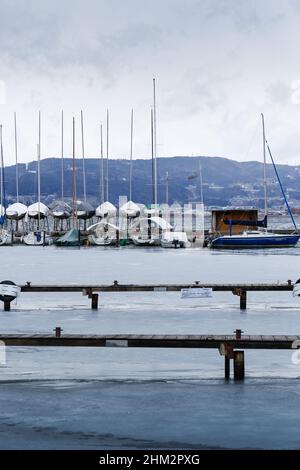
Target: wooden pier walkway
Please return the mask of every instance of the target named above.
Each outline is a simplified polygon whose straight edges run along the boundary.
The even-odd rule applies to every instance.
[[[247,292],[261,291],[293,291],[293,281],[289,280],[285,283],[247,283],[227,284],[205,283],[200,283],[200,281],[195,281],[189,284],[186,283],[182,284],[122,284],[115,280],[112,284],[86,284],[46,285],[33,285],[30,281],[21,286],[21,292],[43,293],[48,292],[81,292],[86,295],[92,300],[91,305],[92,309],[98,309],[98,297],[100,292],[112,292],[116,293],[121,292],[177,292],[187,288],[210,288],[215,292],[230,292],[240,297],[240,309],[244,311],[247,307]],[[6,310],[10,310],[9,302],[4,306]]]
[[[112,284],[86,284],[46,285],[38,284],[34,285],[29,282],[20,286],[22,292],[82,292],[84,291],[101,292],[175,292],[187,288],[198,288],[205,287],[210,288],[214,291],[230,291],[232,292],[237,289],[248,291],[293,291],[293,285],[291,281],[287,281],[286,283],[243,283],[227,284],[205,283],[200,283],[198,280],[192,283],[172,284],[120,284],[117,280]]]
[[[300,347],[300,335],[242,335],[242,331],[238,329],[235,331],[235,335],[135,335],[131,334],[99,335],[62,334],[63,330],[59,327],[55,327],[53,335],[41,334],[0,334],[0,344],[7,346],[20,347],[89,347],[144,348],[182,348],[189,349],[193,348],[202,349],[209,349],[213,348],[218,349],[221,356],[224,356],[224,374],[227,381],[230,377],[230,360],[233,359],[234,377],[235,380],[243,380],[245,375],[244,349],[262,349],[266,350],[285,349],[291,350]]]
[[[2,341],[8,346],[30,346],[95,347],[163,348],[215,348],[219,349],[221,344],[225,344],[232,348],[255,349],[291,349],[294,342],[298,340],[300,346],[300,335],[244,335],[239,338],[235,335],[129,335],[125,334],[109,335],[91,335],[69,334],[62,334],[62,330],[58,327],[55,331],[55,335],[35,334],[0,334],[0,341]]]

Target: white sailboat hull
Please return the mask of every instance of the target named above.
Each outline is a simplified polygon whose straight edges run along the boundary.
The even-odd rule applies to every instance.
[[[9,245],[11,244],[11,238],[10,234],[6,230],[2,230],[0,233],[0,246]]]
[[[42,231],[33,231],[35,232],[30,232],[22,238],[25,245],[32,246],[41,246],[45,244],[48,244],[50,240],[49,237],[46,236],[46,232]]]

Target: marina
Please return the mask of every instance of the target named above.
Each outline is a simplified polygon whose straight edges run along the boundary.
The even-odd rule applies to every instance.
[[[292,295],[292,288],[299,273],[297,263],[299,248],[262,251],[221,252],[206,249],[166,250],[159,247],[83,248],[33,247],[18,245],[3,251],[2,266],[3,278],[12,280],[24,290],[8,312],[1,311],[1,338],[44,338],[59,342],[69,336],[91,338],[99,336],[108,338],[153,337],[214,337],[235,342],[236,329],[243,330],[242,338],[281,337],[288,349],[248,349],[239,343],[237,349],[245,352],[245,380],[225,380],[225,357],[220,355],[217,342],[213,348],[137,347],[68,347],[61,342],[61,346],[7,346],[6,356],[7,366],[0,366],[2,395],[7,404],[3,408],[1,429],[5,434],[1,445],[8,447],[17,441],[20,447],[33,445],[42,448],[103,447],[116,445],[124,448],[148,445],[155,447],[157,441],[176,448],[200,446],[232,448],[232,435],[235,439],[234,449],[249,444],[248,431],[254,428],[253,409],[258,410],[262,424],[256,438],[251,439],[251,445],[261,448],[269,445],[273,448],[294,445],[298,439],[293,437],[298,421],[289,414],[290,405],[279,410],[277,403],[281,396],[289,397],[289,403],[296,403],[294,393],[300,368],[291,362],[292,350],[288,338],[294,339],[300,330],[299,300]],[[228,290],[214,291],[212,298],[181,299],[179,289],[194,286],[198,278],[200,285],[227,285]],[[247,310],[240,311],[237,297],[232,295],[233,285],[251,287],[253,283],[262,290],[247,291]],[[89,417],[84,425],[72,422],[73,435],[64,434],[65,426],[63,416],[75,406],[78,418]],[[108,288],[100,292],[98,310],[91,310],[91,299],[82,295],[82,288]],[[16,400],[26,407],[30,396],[36,400],[35,411],[17,416],[12,408]],[[175,291],[121,291],[122,287],[134,285],[157,287],[175,286]],[[210,419],[212,411],[219,413],[220,393],[226,406],[213,425]],[[273,417],[263,421],[268,414],[262,404],[272,388],[273,395],[268,407]],[[269,438],[271,430],[279,420],[285,432],[285,439],[279,431]],[[55,288],[60,285],[75,291],[49,292],[46,286]],[[153,416],[153,403],[161,400],[160,415]],[[180,427],[183,417],[191,417],[191,406],[196,419]],[[233,402],[239,417],[239,427],[232,412]],[[231,439],[224,432],[229,423],[232,427]],[[132,399],[139,407],[134,413],[130,412]],[[151,429],[144,429],[141,420],[151,422]],[[60,406],[53,407],[52,394],[59,400]],[[169,428],[160,432],[161,418]],[[200,431],[199,420],[205,423],[205,433]],[[264,290],[265,286],[273,287],[279,284],[278,290]],[[21,258],[17,273],[13,262]],[[38,396],[49,403],[43,408]],[[37,431],[38,416],[44,418]],[[61,337],[56,339],[57,328],[61,328]],[[17,434],[22,429],[26,429],[26,435]],[[179,412],[174,416],[174,406]]]

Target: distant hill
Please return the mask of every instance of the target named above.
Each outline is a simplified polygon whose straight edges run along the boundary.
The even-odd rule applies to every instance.
[[[202,157],[170,157],[158,158],[157,162],[158,174],[158,198],[160,203],[166,202],[166,171],[169,176],[169,203],[183,203],[200,201],[199,159],[202,167],[204,201],[206,206],[225,206],[230,205],[263,207],[263,188],[262,184],[263,168],[262,163],[253,161],[240,163],[226,158],[201,156]],[[61,191],[61,160],[57,158],[46,158],[41,161],[41,186],[42,200],[47,203],[60,197]],[[133,200],[139,202],[147,204],[152,203],[151,160],[139,159],[133,161]],[[129,161],[124,159],[109,159],[109,200],[116,204],[120,195],[128,196],[129,188]],[[19,164],[19,192],[23,202],[28,203],[35,199],[37,191],[36,162],[26,164]],[[300,206],[300,166],[278,165],[278,170],[284,187],[287,192],[291,205]],[[100,164],[97,158],[85,158],[87,192],[89,201],[97,205],[99,201]],[[268,185],[268,191],[270,206],[279,207],[284,204],[272,165],[268,165],[267,169]],[[6,197],[9,202],[14,200],[16,192],[15,183],[15,166],[5,167],[5,187]],[[67,157],[64,161],[64,190],[65,196],[70,198],[72,194],[72,159]],[[82,160],[76,159],[77,197],[82,199],[83,187]]]

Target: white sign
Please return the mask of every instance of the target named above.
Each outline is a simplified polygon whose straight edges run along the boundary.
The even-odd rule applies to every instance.
[[[106,340],[105,346],[108,347],[128,347],[128,340]]]
[[[204,287],[200,288],[187,288],[181,289],[181,298],[185,299],[186,298],[207,298],[212,297],[212,292],[213,292],[212,288],[209,288]]]

